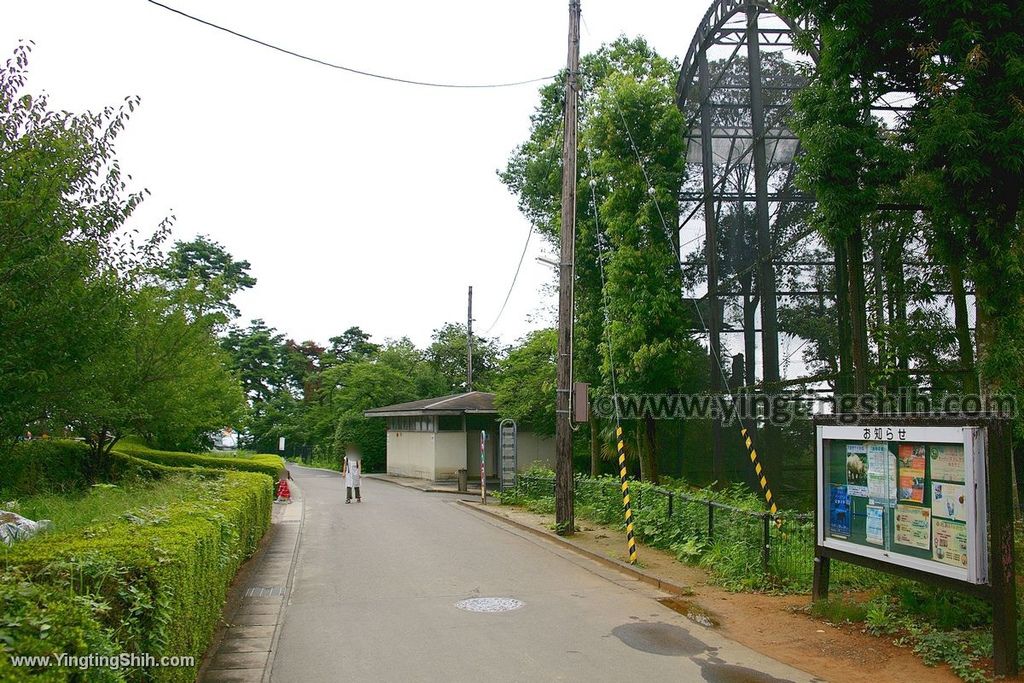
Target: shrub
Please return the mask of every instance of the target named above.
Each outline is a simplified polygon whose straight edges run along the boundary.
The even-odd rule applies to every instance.
[[[38,681],[64,681],[82,675],[80,670],[69,666],[25,667],[13,665],[10,656],[51,656],[55,653],[65,653],[76,657],[89,655],[112,656],[118,653],[110,630],[99,623],[94,614],[100,606],[87,596],[66,595],[49,586],[32,583],[16,572],[0,573],[0,603],[3,607],[0,640],[0,683],[16,683],[30,677]],[[101,683],[125,680],[122,673],[108,668],[97,668],[90,671],[89,680]]]
[[[117,452],[162,465],[173,467],[222,469],[253,472],[265,474],[277,480],[285,468],[284,461],[280,456],[266,454],[243,458],[239,457],[205,455],[181,452],[172,452],[158,451],[135,445],[129,445],[122,447],[114,447]]]
[[[10,497],[45,491],[62,491],[80,488],[88,483],[85,473],[88,469],[90,454],[88,447],[81,442],[58,440],[35,440],[18,443],[5,452],[0,451],[0,491]]]
[[[85,624],[95,639],[106,629],[112,636],[119,652],[149,653],[156,657],[193,655],[198,663],[210,641],[223,606],[227,590],[240,564],[253,553],[269,525],[273,496],[273,480],[256,472],[195,472],[182,482],[191,493],[179,503],[126,514],[117,520],[68,534],[53,533],[12,547],[6,562],[28,580],[92,602],[95,624]],[[193,681],[196,669],[190,668],[155,668],[144,673],[128,671],[128,678],[151,678],[158,681]],[[17,625],[14,642],[26,638],[23,625]],[[0,623],[18,623],[6,614],[8,607],[4,605]],[[145,468],[127,461],[129,467]]]

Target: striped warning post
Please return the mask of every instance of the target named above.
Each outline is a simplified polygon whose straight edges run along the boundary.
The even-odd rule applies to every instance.
[[[773,515],[777,513],[777,507],[773,499],[773,495],[762,467],[759,461],[756,450],[746,428],[742,428],[741,433],[744,439],[746,448],[747,448],[751,462],[754,466],[762,491]]]
[[[626,466],[625,463],[625,450],[621,426],[616,426],[616,434],[618,458],[620,470],[620,478],[624,509],[627,537],[627,544],[630,564],[635,564],[637,560],[637,555],[636,542],[634,536],[634,528],[633,517],[631,508]]]

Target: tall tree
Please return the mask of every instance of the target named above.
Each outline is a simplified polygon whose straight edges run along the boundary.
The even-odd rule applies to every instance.
[[[203,296],[200,305],[204,312],[215,311],[220,313],[227,319],[236,318],[240,313],[231,300],[236,293],[254,287],[257,280],[249,273],[251,266],[248,261],[235,259],[222,245],[203,235],[199,235],[193,240],[176,242],[163,263],[157,270],[157,274],[168,281],[171,286],[179,288],[190,282]]]
[[[130,97],[120,109],[109,108],[97,113],[74,114],[50,109],[47,97],[25,93],[29,46],[21,45],[0,73],[0,312],[0,441],[10,441],[35,421],[46,419],[67,402],[72,389],[69,374],[92,363],[119,336],[121,283],[117,272],[131,255],[117,243],[117,234],[142,199],[142,193],[127,193],[114,154],[114,143],[138,100]]]
[[[652,392],[688,384],[680,374],[687,353],[703,354],[688,341],[683,322],[680,275],[674,254],[677,213],[676,200],[682,176],[682,120],[674,104],[673,86],[677,65],[659,56],[642,38],[620,38],[581,58],[580,90],[580,172],[585,185],[577,193],[575,321],[574,330],[574,376],[608,390],[612,368],[626,379],[625,389]],[[558,244],[560,226],[561,130],[562,95],[557,82],[540,89],[540,101],[532,117],[530,137],[515,150],[500,178],[518,198],[521,211],[552,246]],[[656,423],[649,419],[640,431],[647,435],[642,461],[644,474],[655,478]],[[608,290],[612,323],[607,327],[598,257],[601,242],[608,248]],[[651,195],[626,131],[628,125],[656,193]],[[616,353],[609,364],[606,340],[611,333]],[[596,451],[599,429],[591,430],[592,452]],[[679,353],[677,365],[668,359]],[[664,212],[664,226],[658,207]]]
[[[466,325],[458,323],[447,323],[434,331],[431,343],[426,352],[427,359],[446,382],[445,392],[458,393],[466,391],[468,342]],[[476,390],[488,390],[493,381],[500,352],[497,342],[474,334],[473,363],[473,383]]]

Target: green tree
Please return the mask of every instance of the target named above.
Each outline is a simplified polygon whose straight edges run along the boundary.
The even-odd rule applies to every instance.
[[[501,361],[497,378],[494,384],[496,408],[502,417],[516,420],[523,429],[528,429],[542,436],[553,436],[555,428],[555,402],[557,342],[556,329],[550,328],[532,332],[518,342]]]
[[[467,352],[468,348],[466,326],[458,323],[447,323],[434,331],[431,344],[426,351],[426,357],[438,374],[445,379],[445,393],[458,393],[466,391]],[[500,351],[496,342],[474,334],[473,363],[473,389],[478,390],[486,390],[491,386],[496,370]]]
[[[257,280],[248,273],[252,265],[247,261],[237,260],[220,244],[203,235],[199,235],[193,240],[176,242],[164,261],[156,270],[156,274],[167,281],[170,287],[180,288],[190,284],[204,295],[199,303],[203,313],[214,311],[221,313],[225,319],[234,319],[240,314],[230,299],[239,292],[254,287]]]
[[[143,285],[124,294],[119,337],[89,364],[66,377],[75,389],[55,413],[56,423],[71,425],[91,446],[100,463],[120,438],[129,433],[141,435],[157,446],[198,451],[208,446],[207,436],[213,431],[240,422],[244,408],[244,399],[240,382],[228,369],[228,360],[213,335],[213,321],[209,318],[196,320],[191,315],[192,307],[206,294],[191,288],[167,291],[161,287]]]
[[[856,0],[786,0],[784,10],[808,22],[812,30],[805,38],[804,50],[816,39],[820,62],[809,87],[798,99],[795,126],[807,155],[801,165],[801,181],[816,192],[821,229],[828,235],[854,237],[847,245],[852,275],[864,252],[856,240],[862,220],[892,188],[926,207],[933,255],[944,261],[955,290],[965,276],[974,281],[978,303],[978,346],[987,385],[1016,384],[1022,365],[1020,301],[1024,291],[1021,281],[1021,197],[1024,190],[1024,127],[1020,110],[1024,95],[1024,37],[1019,29],[1024,22],[1024,5],[1006,0],[986,0],[969,4],[924,1],[888,3]],[[869,113],[879,98],[896,93],[911,110],[887,127]],[[962,360],[972,360],[964,351],[966,319],[962,297],[958,297],[958,328]],[[850,282],[851,295],[863,287],[863,282]],[[850,300],[854,313],[865,308]]]
[[[582,147],[578,164],[584,184],[578,189],[574,345],[575,377],[609,391],[612,367],[624,382],[620,388],[632,391],[653,392],[690,385],[691,356],[704,357],[698,346],[688,339],[674,235],[678,219],[677,198],[684,171],[682,118],[674,102],[675,63],[659,56],[642,38],[620,38],[581,58],[579,133]],[[516,149],[500,177],[519,200],[520,209],[555,249],[561,232],[562,85],[555,83],[542,87],[529,138]],[[656,422],[649,420],[643,425],[642,474],[656,480]],[[612,324],[606,328],[597,245],[603,242],[607,248],[608,300]],[[599,435],[597,420],[591,422],[591,470],[596,470]],[[614,340],[614,356],[609,364],[607,340],[609,332]],[[637,161],[637,153],[644,160],[643,171]],[[643,172],[651,178],[652,195]]]
[[[50,110],[46,97],[25,93],[29,46],[21,45],[0,72],[0,226],[0,398],[0,441],[10,441],[33,423],[52,416],[77,388],[70,383],[78,368],[89,366],[118,337],[120,320],[118,268],[126,255],[113,238],[142,199],[142,193],[126,193],[114,155],[114,142],[138,100],[130,97],[120,109],[109,108],[97,113],[75,114]]]

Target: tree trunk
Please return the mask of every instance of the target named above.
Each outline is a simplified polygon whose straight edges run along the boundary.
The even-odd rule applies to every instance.
[[[845,240],[839,240],[835,247],[835,276],[836,308],[838,331],[838,366],[839,370],[836,385],[836,395],[841,396],[852,393],[852,328],[850,318],[848,274],[848,255]]]
[[[961,265],[958,259],[950,255],[947,265],[951,284],[951,291],[953,300],[955,327],[959,350],[959,359],[964,378],[963,389],[966,394],[977,394],[979,390],[979,379],[975,365],[973,342],[970,331],[965,286]]]
[[[646,460],[646,475],[644,479],[655,484],[659,483],[659,478],[657,462],[657,424],[654,416],[648,415],[645,419],[645,429],[646,445],[643,456]]]
[[[863,230],[859,224],[847,239],[847,257],[850,319],[852,335],[853,389],[854,393],[860,395],[866,394],[868,389],[868,345],[864,267]]]
[[[592,414],[589,421],[590,427],[590,439],[591,461],[590,476],[596,478],[599,474],[600,446],[599,432],[597,424],[597,418]]]

